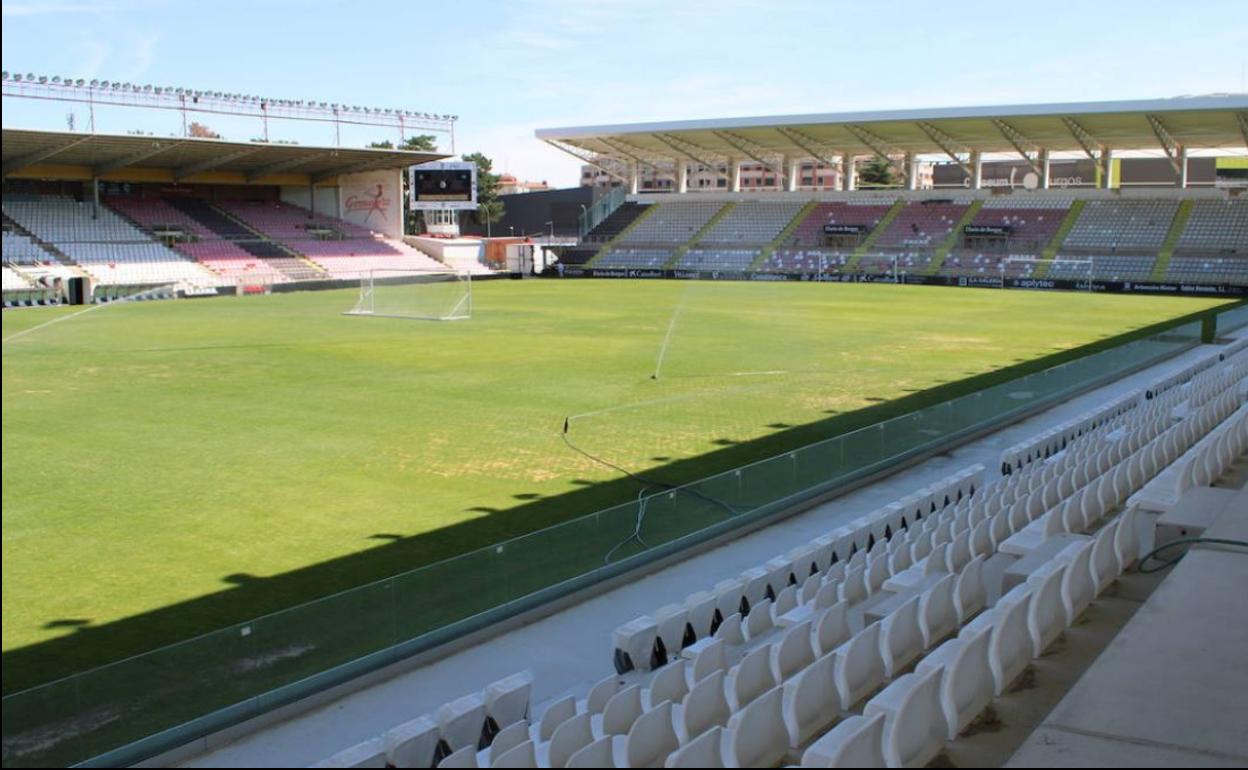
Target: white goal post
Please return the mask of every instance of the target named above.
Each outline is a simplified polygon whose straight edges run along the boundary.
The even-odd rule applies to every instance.
[[[1083,287],[1090,291],[1094,289],[1095,267],[1093,258],[1060,257],[1052,258],[1008,257],[999,262],[1001,283],[1004,287],[1007,266],[1014,265],[1031,265],[1035,268],[1046,266],[1045,277],[1051,279],[1056,278],[1073,280],[1083,282]],[[1055,275],[1054,270],[1060,268],[1062,273]],[[1035,269],[1029,277],[1034,277]]]
[[[392,269],[375,269],[361,274],[359,296],[355,306],[346,315],[387,317],[426,320],[462,320],[472,318],[472,282],[470,273],[453,271],[423,271]]]

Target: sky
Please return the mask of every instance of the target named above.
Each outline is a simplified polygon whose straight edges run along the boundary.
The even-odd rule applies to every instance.
[[[564,187],[577,184],[580,162],[533,138],[535,128],[719,117],[1043,102],[1113,100],[1248,91],[1248,15],[1244,0],[1190,0],[1161,14],[1134,2],[931,2],[927,0],[708,0],[426,0],[355,2],[343,0],[3,0],[3,67],[5,71],[92,78],[457,115],[456,152],[481,151],[494,160],[495,170]],[[5,98],[4,126],[64,130],[72,110],[78,131],[87,126],[81,108]],[[140,129],[164,136],[178,129],[167,114],[119,109],[97,115],[97,131]],[[273,134],[309,144],[333,145],[324,128],[283,124]],[[203,120],[228,139],[248,139],[261,133],[254,121]],[[373,136],[353,135],[342,142],[361,146]]]

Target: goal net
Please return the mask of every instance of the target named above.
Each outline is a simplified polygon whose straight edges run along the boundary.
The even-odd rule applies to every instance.
[[[1090,258],[1060,257],[1051,258],[1007,257],[1000,262],[999,267],[1002,286],[1006,278],[1055,279],[1076,281],[1079,288],[1091,290],[1094,288],[1095,269],[1094,260]]]
[[[472,310],[471,274],[451,271],[419,271],[388,269],[377,269],[361,275],[360,291],[356,306],[345,314],[429,320],[457,320],[470,318]]]
[[[235,284],[236,296],[266,295],[271,293],[275,277],[272,272],[248,271],[237,276]]]

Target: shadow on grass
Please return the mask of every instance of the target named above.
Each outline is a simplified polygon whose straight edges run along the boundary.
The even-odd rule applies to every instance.
[[[221,578],[233,587],[206,596],[101,625],[75,625],[75,631],[63,637],[3,653],[3,681],[6,694],[321,597],[395,575],[466,552],[636,499],[640,487],[634,480],[623,478],[595,484],[576,479],[579,489],[542,499],[527,491],[514,494],[519,504],[505,510],[481,506],[468,509],[485,515],[438,530],[407,537],[387,534],[362,535],[360,540],[379,543],[360,552],[271,577],[259,578],[239,573]],[[722,448],[697,457],[671,461],[646,473],[648,478],[674,485],[702,478],[869,425],[1164,330],[1206,314],[1198,313],[1013,365],[800,426],[790,426],[751,441],[717,440]]]

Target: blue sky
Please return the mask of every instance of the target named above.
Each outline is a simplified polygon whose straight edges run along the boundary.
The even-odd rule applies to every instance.
[[[489,154],[501,170],[562,185],[576,184],[578,162],[532,138],[536,127],[809,112],[1005,103],[1122,99],[1247,90],[1248,16],[1244,0],[1191,0],[1163,15],[1136,2],[837,2],[833,0],[601,0],[577,2],[558,0],[355,2],[332,0],[97,0],[3,0],[3,68],[12,71],[137,82],[459,115],[456,149]],[[5,126],[65,129],[65,105],[36,107],[5,98]],[[130,110],[99,116],[98,129],[119,132],[132,127],[168,134],[168,117]],[[256,125],[212,124],[231,140],[258,135]],[[333,139],[290,126],[284,135],[308,144],[331,144]]]

